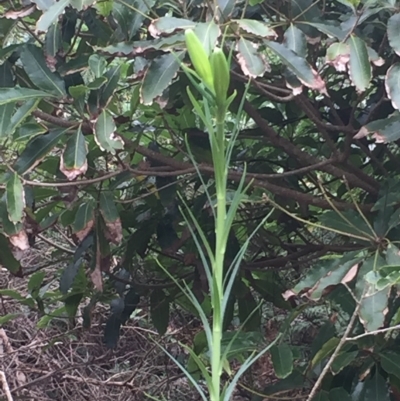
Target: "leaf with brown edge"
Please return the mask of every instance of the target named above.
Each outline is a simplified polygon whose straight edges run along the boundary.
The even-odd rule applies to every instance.
[[[193,29],[196,25],[196,23],[190,20],[186,19],[165,16],[152,21],[148,28],[150,35],[157,38],[163,35],[168,35],[173,33],[179,30]]]
[[[371,81],[372,75],[372,71],[367,48],[366,44],[363,40],[356,36],[351,35],[347,42],[349,45],[350,51],[349,72],[350,79],[357,90],[357,92],[361,93],[365,91],[369,86]]]
[[[359,131],[354,137],[354,139],[360,139],[370,134],[371,134],[376,143],[387,143],[395,141],[400,138],[400,116],[398,111],[391,116],[387,118],[373,121],[366,125],[362,127]]]
[[[269,39],[274,39],[277,37],[277,33],[267,24],[265,22],[249,19],[242,19],[238,20],[232,20],[233,23],[237,23],[240,29],[248,33],[261,37]]]
[[[263,76],[265,72],[270,70],[270,67],[267,61],[263,55],[259,53],[255,43],[241,37],[237,43],[237,60],[240,65],[244,75],[254,78],[259,76]]]
[[[283,64],[285,64],[297,77],[303,84],[311,89],[316,90],[325,95],[328,96],[325,83],[319,74],[310,65],[305,58],[301,57],[291,50],[284,45],[280,43],[265,40],[264,44],[278,56]]]
[[[118,211],[115,205],[112,192],[108,191],[103,191],[100,195],[100,212],[104,220],[107,229],[105,233],[106,238],[110,241],[116,244],[120,243],[122,239],[122,226]]]
[[[81,125],[76,133],[70,137],[62,154],[60,160],[60,170],[67,178],[70,181],[74,180],[77,177],[86,173],[88,167],[87,158],[87,147],[85,139],[81,131]]]
[[[333,43],[328,47],[325,60],[326,64],[332,65],[338,72],[343,72],[347,70],[347,66],[350,60],[350,49],[348,44],[339,42],[341,43]]]
[[[113,119],[111,115],[107,110],[103,110],[97,119],[95,124],[94,131],[94,138],[100,149],[115,155],[116,150],[124,149],[124,143],[122,139],[116,134],[116,127]]]
[[[80,243],[87,236],[92,229],[94,225],[94,207],[93,202],[85,202],[81,203],[77,211],[74,222],[72,226],[73,234],[74,232]]]
[[[181,52],[177,54],[168,53],[154,59],[151,63],[142,82],[140,93],[142,103],[145,105],[149,105],[153,103],[154,99],[161,95],[170,85],[173,79],[177,76],[180,65],[180,61],[185,53]]]

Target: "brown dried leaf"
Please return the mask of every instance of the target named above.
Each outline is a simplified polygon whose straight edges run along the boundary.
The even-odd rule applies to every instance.
[[[366,127],[362,127],[359,131],[353,138],[354,139],[361,139],[368,135],[369,133],[368,129]]]
[[[110,241],[115,244],[119,244],[121,242],[122,238],[122,226],[121,221],[119,218],[112,222],[106,222],[105,221],[107,230],[106,229],[105,235],[106,239]]]
[[[94,225],[94,220],[90,220],[87,224],[84,229],[73,234],[78,238],[79,242],[82,242],[86,237],[92,229]]]
[[[342,284],[347,283],[353,280],[357,274],[359,266],[359,263],[356,263],[358,264],[353,265],[346,274],[341,281]]]
[[[385,143],[387,142],[387,138],[379,132],[375,132],[372,136],[373,139],[375,139],[375,142],[378,143]]]
[[[103,290],[103,280],[102,278],[101,265],[97,263],[95,268],[90,274],[91,279],[94,286],[97,291],[102,292]]]
[[[22,251],[27,249],[30,247],[28,238],[27,234],[25,230],[21,230],[19,233],[12,235],[9,237],[11,244]]]
[[[85,174],[88,168],[88,164],[86,159],[85,162],[81,167],[69,169],[65,166],[63,154],[61,154],[60,161],[60,171],[66,176],[69,181],[71,181],[75,179],[79,176]]]
[[[18,10],[10,10],[5,13],[4,16],[7,19],[11,19],[15,20],[28,16],[34,12],[36,8],[35,4],[30,5],[32,6]]]

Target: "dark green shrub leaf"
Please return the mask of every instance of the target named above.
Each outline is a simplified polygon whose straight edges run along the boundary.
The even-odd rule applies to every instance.
[[[85,139],[81,131],[81,127],[79,127],[76,133],[71,136],[67,142],[66,147],[62,155],[60,163],[60,171],[71,181],[80,175],[85,174],[88,166],[86,157],[87,155],[87,147]]]
[[[51,72],[46,63],[43,53],[38,47],[31,45],[25,45],[20,56],[26,72],[31,80],[38,88],[55,95],[60,98],[63,98],[66,94],[64,82],[58,74]]]
[[[372,71],[367,49],[365,42],[361,39],[353,35],[351,35],[348,41],[350,48],[349,74],[353,83],[356,87],[358,92],[363,92],[369,87],[372,75]]]
[[[291,349],[288,344],[281,344],[275,346],[271,348],[271,356],[276,376],[281,379],[288,377],[292,373],[293,369],[293,354]]]
[[[154,326],[157,330],[160,335],[165,334],[167,330],[169,321],[169,302],[163,290],[153,290],[150,300],[151,304],[151,316],[152,322]]]
[[[141,90],[141,95],[142,103],[146,105],[152,104],[155,98],[162,95],[163,91],[168,88],[168,87],[177,74],[180,66],[180,61],[183,57],[183,53],[181,52],[177,54],[165,54],[153,60],[148,69],[142,83]]]
[[[24,190],[21,179],[19,177],[17,173],[12,173],[6,184],[7,206],[8,216],[11,222],[17,223],[22,221],[24,212],[25,204],[25,195]]]

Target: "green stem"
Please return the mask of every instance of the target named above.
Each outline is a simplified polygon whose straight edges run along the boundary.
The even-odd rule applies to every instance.
[[[226,232],[226,214],[227,216],[226,204],[227,171],[225,149],[225,135],[224,124],[226,109],[217,107],[216,117],[217,117],[215,139],[217,146],[213,155],[217,201],[217,206],[215,228],[216,239],[215,256],[215,263],[213,267],[213,290],[212,294],[213,314],[213,323],[212,332],[213,340],[212,359],[211,363],[212,369],[212,393],[210,397],[212,401],[221,401],[221,388],[220,384],[223,366],[221,347],[222,337],[223,316],[222,309],[224,291],[223,286],[224,263],[226,246],[228,235]]]

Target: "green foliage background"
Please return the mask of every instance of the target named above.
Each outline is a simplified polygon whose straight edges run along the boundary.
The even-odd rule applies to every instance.
[[[117,347],[120,329],[143,298],[150,302],[152,322],[162,335],[167,329],[169,310],[172,303],[196,314],[170,276],[189,285],[208,316],[211,310],[204,263],[179,208],[187,204],[212,245],[215,241],[213,213],[215,198],[207,199],[204,188],[214,195],[213,167],[206,128],[195,114],[185,88],[192,86],[179,61],[189,65],[183,31],[193,28],[209,54],[218,43],[231,58],[231,92],[238,91],[224,126],[228,133],[240,126],[228,171],[228,204],[231,200],[246,167],[248,191],[229,234],[226,269],[262,219],[275,209],[252,239],[235,281],[225,325],[227,339],[234,320],[243,325],[234,359],[259,346],[263,340],[262,315],[256,307],[264,299],[268,310],[286,311],[281,328],[282,340],[271,352],[280,390],[302,387],[310,388],[328,365],[314,399],[392,400],[400,380],[399,347],[396,328],[400,321],[397,293],[400,276],[399,154],[400,124],[400,63],[400,4],[396,1],[320,0],[180,2],[116,0],[112,1],[43,0],[0,3],[0,222],[0,263],[16,276],[29,276],[28,297],[0,288],[1,296],[13,297],[43,313],[75,315],[82,312],[85,327],[90,327],[90,316],[97,303],[110,303],[110,315],[105,328],[106,345]],[[27,271],[20,263],[19,253],[35,245],[35,238],[52,238],[57,230],[67,235],[70,242],[59,243],[53,259],[68,257],[68,267],[57,273],[60,291],[47,298],[42,271]],[[306,357],[285,337],[294,318],[318,304],[326,309]],[[207,354],[202,338],[193,339],[196,355]],[[271,394],[277,389],[267,386],[256,391]],[[241,101],[244,114],[236,116]],[[40,324],[45,325],[51,320],[45,315]],[[4,316],[2,323],[14,317]]]

